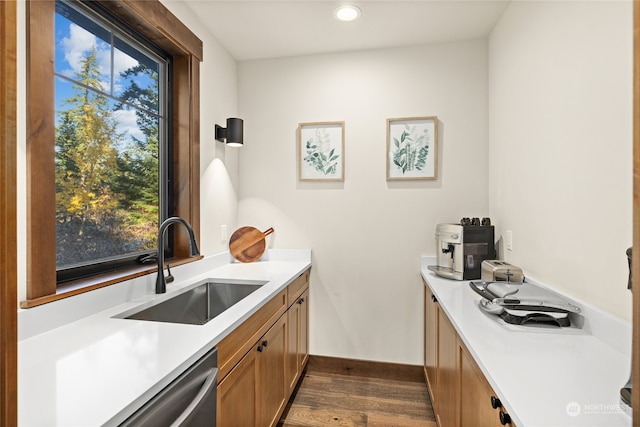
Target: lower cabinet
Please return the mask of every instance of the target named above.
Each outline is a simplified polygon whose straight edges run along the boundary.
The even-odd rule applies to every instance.
[[[271,426],[276,424],[280,413],[286,403],[288,396],[285,381],[285,361],[286,343],[285,336],[287,324],[286,316],[282,316],[252,349],[245,356],[218,385],[218,401],[217,426]]]
[[[439,427],[454,427],[458,425],[457,420],[458,404],[457,393],[459,388],[458,385],[458,344],[457,335],[453,326],[442,310],[438,310],[438,338],[437,353],[436,390],[438,402],[438,411],[436,415]]]
[[[218,385],[217,392],[217,426],[257,426],[257,419],[256,396],[258,391],[257,387],[256,360],[257,352],[250,351]]]
[[[256,386],[257,406],[257,421],[256,426],[273,426],[277,423],[289,396],[288,389],[285,379],[287,344],[286,334],[288,325],[287,316],[283,315],[264,336],[256,348],[256,370],[257,382]]]
[[[424,372],[429,392],[432,397],[435,395],[437,364],[437,359],[438,321],[438,306],[435,297],[425,285],[424,312]],[[432,406],[437,413],[437,401],[432,398]]]
[[[288,391],[291,395],[295,387],[309,356],[308,347],[308,309],[309,291],[308,287],[295,301],[288,310],[288,370],[287,375]]]
[[[500,400],[497,397],[472,357],[463,346],[460,352],[460,426],[489,427],[507,425],[511,425],[510,418],[506,412],[501,406]]]
[[[267,427],[276,425],[308,359],[308,282],[309,274],[307,270],[289,285],[288,289],[280,293],[218,344],[218,352],[222,359],[219,363],[221,375],[219,379],[217,391],[217,427]]]
[[[466,427],[513,426],[509,416],[480,369],[460,339],[455,329],[425,282],[425,306],[424,317],[425,345],[424,370],[433,406],[439,427]]]

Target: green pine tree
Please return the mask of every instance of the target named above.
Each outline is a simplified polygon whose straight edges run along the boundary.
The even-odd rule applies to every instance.
[[[81,62],[81,67],[74,77],[73,94],[63,104],[67,109],[59,112],[59,123],[56,130],[56,191],[57,217],[59,229],[58,238],[59,263],[77,261],[72,253],[81,253],[83,258],[97,250],[108,250],[112,245],[111,241],[118,240],[115,236],[104,238],[105,231],[113,221],[120,196],[112,191],[108,183],[112,175],[117,174],[117,145],[122,136],[117,133],[117,122],[112,116],[107,98],[102,91],[101,76],[94,47]],[[101,230],[100,239],[95,239],[95,230]]]
[[[129,85],[119,97],[124,101],[117,105],[116,109],[133,108],[129,105],[135,105],[136,123],[144,136],[143,140],[131,136],[131,143],[120,154],[118,158],[118,164],[122,173],[114,177],[113,185],[123,196],[123,207],[127,210],[129,218],[140,239],[144,240],[146,249],[155,247],[159,222],[159,119],[157,115],[159,108],[159,90],[158,73],[148,67],[139,64],[122,72],[121,77],[130,80]],[[140,87],[136,82],[135,77],[145,76],[152,83],[146,87]]]

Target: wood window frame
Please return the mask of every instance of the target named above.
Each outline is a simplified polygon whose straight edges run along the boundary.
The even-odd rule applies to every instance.
[[[27,291],[26,300],[20,303],[22,308],[28,308],[154,272],[155,266],[141,266],[70,282],[59,288],[56,281],[55,161],[54,43],[55,0],[28,0],[27,5],[27,132]],[[171,139],[173,143],[173,171],[174,175],[172,213],[185,219],[192,225],[198,241],[200,233],[200,200],[199,181],[200,169],[199,68],[203,55],[202,42],[181,22],[157,0],[144,1],[126,0],[99,0],[100,5],[168,53],[173,59],[173,118]],[[174,265],[200,258],[189,258],[189,243],[184,233],[174,233]]]
[[[0,133],[0,243],[3,249],[0,253],[0,356],[0,409],[0,426],[14,426],[18,424],[17,418],[17,311],[16,307],[17,295],[17,200],[16,178],[17,158],[16,154],[17,138],[17,5],[15,0],[0,1],[0,121],[2,125]]]
[[[634,0],[633,5],[633,134],[633,211],[632,242],[634,249],[632,253],[632,276],[636,282],[632,294],[632,348],[631,352],[632,366],[632,386],[633,392],[631,398],[631,407],[634,408],[632,422],[634,426],[640,426],[640,387],[640,287],[638,278],[640,278],[640,1]]]

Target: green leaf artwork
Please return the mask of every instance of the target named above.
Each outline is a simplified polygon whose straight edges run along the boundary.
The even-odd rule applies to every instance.
[[[400,137],[393,137],[393,146],[391,156],[394,165],[404,174],[415,171],[421,171],[425,168],[431,140],[432,136],[428,128],[418,130],[416,126],[409,126],[409,124],[405,124]]]
[[[331,136],[326,128],[317,128],[312,136],[305,141],[306,156],[302,160],[324,176],[332,176],[337,174],[338,162],[341,154],[336,154],[335,149],[331,147]]]

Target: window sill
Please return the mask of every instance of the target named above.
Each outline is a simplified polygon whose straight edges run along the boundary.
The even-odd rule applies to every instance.
[[[24,309],[34,307],[59,300],[77,295],[97,289],[150,274],[155,274],[157,271],[157,265],[142,265],[130,268],[119,270],[65,283],[58,286],[55,294],[49,295],[34,299],[25,300],[20,302],[20,307]],[[169,264],[173,267],[200,260],[203,256],[186,258],[167,260]]]

